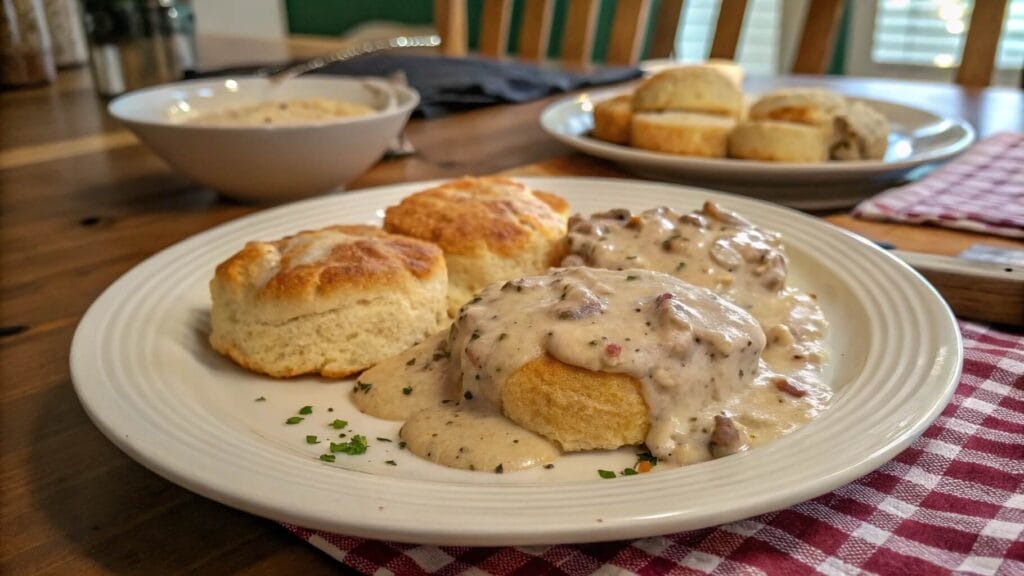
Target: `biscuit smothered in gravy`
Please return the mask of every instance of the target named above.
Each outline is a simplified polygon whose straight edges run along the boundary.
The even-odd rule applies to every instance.
[[[559,451],[602,450],[645,442],[654,455],[682,465],[730,454],[784,434],[815,416],[825,393],[805,388],[769,371],[759,359],[766,340],[759,324],[746,312],[709,291],[660,273],[635,269],[619,271],[579,267],[491,285],[461,309],[450,331],[364,372],[352,397],[361,410],[372,415],[407,420],[400,435],[414,453],[444,465],[477,470],[517,470],[551,460]]]
[[[819,381],[823,359],[823,345],[827,324],[813,296],[786,286],[788,261],[780,234],[755,226],[739,215],[708,202],[698,211],[683,213],[664,207],[635,214],[623,208],[589,216],[574,216],[570,221],[567,243],[569,255],[563,260],[562,266],[582,265],[613,269],[642,268],[664,272],[689,283],[710,289],[751,314],[760,324],[769,339],[765,355],[773,370],[809,381]]]
[[[281,378],[314,372],[327,377],[342,377],[356,373],[427,338],[447,324],[447,274],[442,252],[433,244],[387,233],[375,227],[352,225],[303,232],[274,242],[249,242],[242,250],[218,266],[210,287],[212,299],[210,342],[215,349],[250,370]]]
[[[449,314],[454,316],[459,307],[490,283],[542,272],[561,259],[568,209],[568,204],[560,197],[531,189],[523,184],[507,178],[497,177],[467,178],[445,183],[409,196],[398,205],[387,209],[384,224],[385,230],[435,243],[444,251],[449,274]]]

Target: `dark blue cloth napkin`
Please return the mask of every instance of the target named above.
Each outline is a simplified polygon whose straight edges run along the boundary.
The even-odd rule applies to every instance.
[[[404,73],[410,86],[420,92],[421,100],[415,114],[427,118],[436,118],[454,112],[498,104],[527,102],[550,95],[590,87],[621,82],[639,77],[642,73],[636,68],[606,67],[583,73],[546,69],[527,63],[470,57],[457,58],[420,55],[378,53],[331,65],[312,73],[363,76],[388,76],[400,71]],[[200,74],[204,77],[243,72],[243,70],[234,70]]]
[[[550,95],[593,86],[616,83],[639,77],[642,73],[637,68],[602,68],[588,73],[577,73],[541,68],[532,64],[471,57],[456,58],[418,55],[372,54],[360,58],[330,65],[315,73],[362,76],[386,76],[402,70],[406,76],[408,83],[421,94],[421,102],[416,112],[427,118],[440,117],[452,112],[497,104],[527,102]]]

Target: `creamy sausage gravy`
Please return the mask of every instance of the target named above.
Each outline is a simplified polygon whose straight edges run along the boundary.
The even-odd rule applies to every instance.
[[[511,471],[549,462],[559,454],[558,449],[543,437],[523,429],[501,416],[501,385],[522,366],[547,354],[562,362],[589,370],[627,374],[640,382],[649,422],[646,444],[654,455],[683,465],[737,452],[785,434],[814,417],[828,399],[828,391],[815,378],[803,379],[806,365],[821,362],[808,358],[778,362],[798,377],[788,378],[772,371],[761,358],[768,340],[758,321],[742,308],[707,290],[658,272],[636,269],[616,270],[576,267],[490,286],[463,308],[449,332],[435,337],[365,372],[352,394],[356,404],[363,412],[383,418],[408,420],[400,433],[411,452],[447,466],[478,470]],[[779,271],[766,269],[755,276],[779,276]]]
[[[569,254],[562,262],[563,267],[581,265],[620,270],[639,267],[666,273],[694,285],[708,288],[749,312],[760,324],[769,341],[763,355],[773,370],[811,383],[820,380],[824,354],[823,344],[827,324],[814,296],[786,287],[787,261],[779,233],[758,228],[740,216],[709,202],[701,210],[683,214],[664,207],[649,210],[635,215],[623,209],[593,215],[589,218],[575,216],[570,219],[567,239]]]

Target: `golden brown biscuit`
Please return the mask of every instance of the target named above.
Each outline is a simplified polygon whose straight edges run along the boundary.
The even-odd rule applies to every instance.
[[[594,123],[593,136],[599,139],[619,144],[629,145],[632,113],[632,95],[628,94],[599,102],[593,106]]]
[[[399,352],[443,328],[446,321],[447,274],[443,255],[436,245],[387,233],[376,227],[352,225],[306,231],[274,242],[250,242],[239,252],[218,266],[210,285],[212,299],[210,343],[218,351],[248,369],[280,378],[315,372],[327,377],[345,377]]]
[[[885,116],[869,106],[860,102],[853,102],[845,112],[835,116],[835,141],[832,148],[832,158],[839,160],[858,160],[883,159],[888,146],[889,125]]]
[[[449,314],[454,316],[458,309],[481,289],[489,284],[542,272],[560,260],[563,253],[562,240],[566,231],[568,203],[558,196],[533,190],[517,181],[501,177],[467,177],[447,182],[405,198],[400,204],[387,209],[384,224],[385,230],[435,243],[444,251],[448,269],[449,287]]]
[[[746,121],[737,125],[730,135],[728,141],[729,155],[736,158],[789,163],[815,163],[824,162],[829,159],[829,154],[831,137],[828,131],[816,126],[787,122],[765,121]]]
[[[633,105],[634,112],[676,111],[697,112],[727,116],[738,119],[743,115],[745,106],[742,91],[728,74],[709,66],[684,66],[663,71],[647,80],[637,88],[634,94]]]
[[[717,115],[682,112],[664,112],[662,113],[637,113],[633,115],[631,142],[634,147],[673,154],[708,157],[724,157],[727,153],[729,133],[735,125],[735,121],[729,117]]]
[[[546,355],[524,365],[507,379],[501,389],[502,412],[512,421],[551,440],[564,451],[577,451],[595,449],[613,449],[623,446],[644,443],[649,427],[648,410],[640,389],[640,382],[628,375],[593,371],[565,364]]]
[[[830,129],[836,115],[846,110],[848,102],[840,95],[824,89],[804,88],[791,88],[772,91],[760,97],[749,109],[748,120],[767,120],[812,125]]]

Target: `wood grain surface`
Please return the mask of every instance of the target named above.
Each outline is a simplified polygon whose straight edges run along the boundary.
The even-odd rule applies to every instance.
[[[105,102],[94,94],[86,70],[63,72],[56,86],[0,94],[0,294],[0,471],[0,573],[15,575],[48,574],[338,573],[335,562],[270,521],[245,514],[197,496],[153,474],[121,453],[92,425],[74,395],[68,371],[68,352],[74,329],[91,302],[116,278],[155,252],[203,230],[262,207],[231,202],[177,174],[105,116]],[[414,120],[406,132],[419,151],[415,156],[384,161],[352,184],[354,188],[425,179],[495,172],[629,177],[605,162],[575,154],[542,133],[536,118],[550,100],[484,109],[430,121]],[[1024,101],[1019,90],[974,90],[948,85],[849,79],[793,78],[752,80],[753,90],[785,83],[828,84],[847,92],[904,101],[970,120],[983,135],[1006,129],[1021,130]],[[940,229],[863,222],[835,213],[826,217],[834,223],[905,249],[949,254],[977,242],[1022,247],[1020,242]]]

